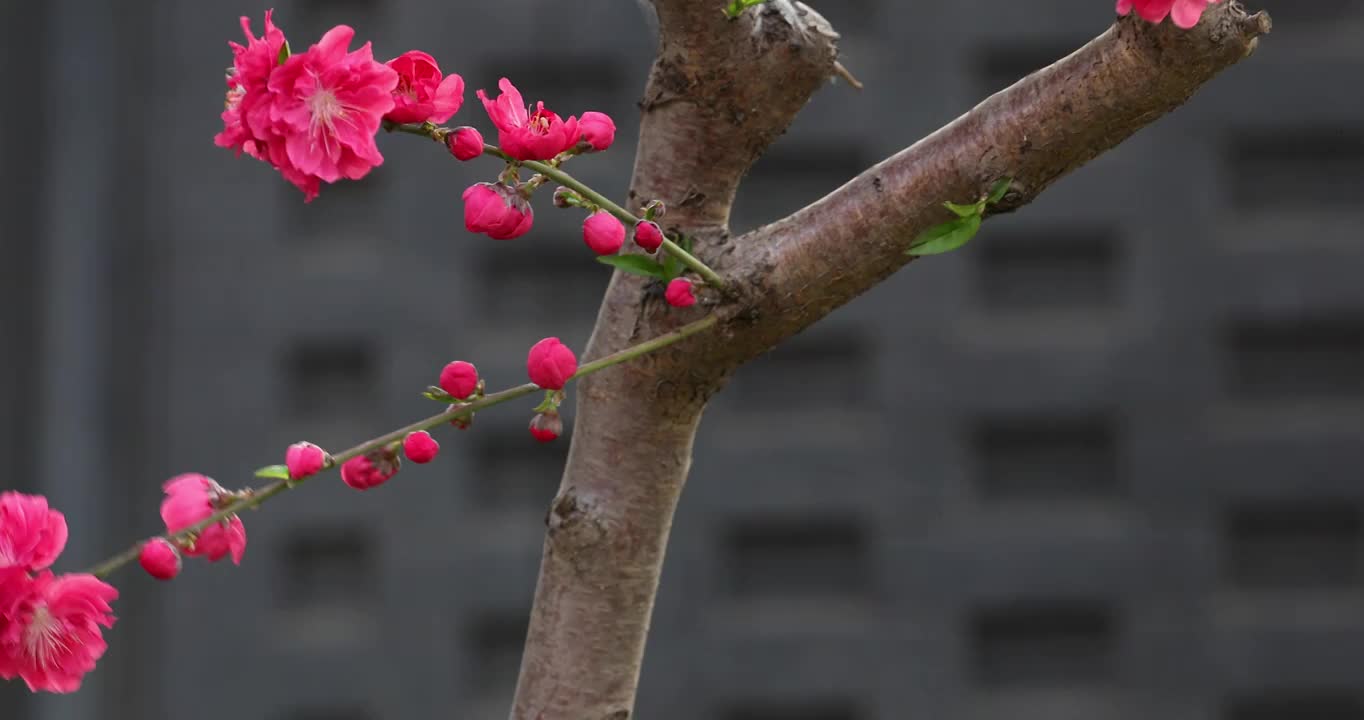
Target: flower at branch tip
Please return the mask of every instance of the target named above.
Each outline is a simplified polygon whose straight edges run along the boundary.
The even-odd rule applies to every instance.
[[[290,445],[286,452],[286,466],[291,480],[299,480],[313,475],[320,471],[326,464],[328,460],[328,454],[315,444],[305,442],[301,442]]]
[[[586,245],[599,255],[611,255],[619,252],[624,243],[625,233],[624,225],[616,218],[605,210],[598,210],[587,217],[583,224],[583,238]]]
[[[476,367],[472,364],[464,361],[455,361],[447,364],[441,371],[438,383],[440,388],[456,399],[465,399],[474,394],[477,388],[479,377]]]
[[[460,75],[452,73],[443,77],[440,69],[434,58],[425,52],[412,50],[389,61],[386,65],[398,73],[397,85],[393,92],[394,107],[384,118],[395,123],[443,123],[459,110],[463,102],[464,82]]]
[[[481,88],[476,93],[498,131],[499,144],[502,150],[517,160],[547,160],[576,145],[581,135],[577,119],[570,116],[566,121],[555,113],[545,109],[543,101],[538,103],[531,113],[520,92],[506,77],[499,80],[501,94],[494,100],[490,100]]]
[[[164,498],[159,511],[169,533],[178,533],[203,521],[231,502],[231,495],[215,481],[201,474],[189,473],[173,477],[163,485]],[[203,528],[183,550],[184,555],[193,557],[204,556],[211,562],[216,562],[230,553],[234,564],[240,564],[247,542],[244,526],[240,518],[235,514]]]
[[[689,307],[695,304],[696,300],[693,291],[693,285],[691,281],[684,278],[676,278],[669,282],[665,291],[665,298],[668,304],[675,307]]]
[[[593,110],[583,113],[578,122],[582,139],[590,144],[594,151],[603,151],[609,148],[614,140],[616,129],[615,122],[607,115]]]
[[[402,462],[393,450],[383,447],[354,458],[341,465],[341,477],[345,484],[357,490],[367,490],[385,483],[399,471]]]
[[[447,135],[445,139],[447,147],[453,156],[461,161],[467,161],[480,156],[484,150],[484,139],[480,132],[475,128],[464,126],[455,129]]]
[[[417,431],[407,435],[403,442],[403,449],[407,458],[416,464],[426,464],[435,458],[439,452],[440,447],[436,440],[426,431]]]
[[[485,234],[496,240],[510,240],[525,234],[533,225],[533,210],[527,199],[515,189],[502,183],[481,182],[469,187],[463,192],[465,226],[469,232]]]
[[[139,557],[139,563],[148,574],[159,580],[171,580],[179,574],[182,568],[182,560],[179,550],[166,539],[157,537],[150,540],[143,545]]]
[[[9,568],[15,568],[25,571],[36,571],[49,567],[62,552],[68,537],[68,528],[63,514],[49,507],[45,497],[14,492],[0,493],[0,571]]]
[[[664,238],[661,230],[657,224],[651,221],[643,220],[636,224],[634,232],[634,240],[637,245],[648,252],[655,252],[662,244]]]
[[[546,443],[555,440],[562,433],[563,425],[560,415],[555,410],[534,415],[529,424],[529,431],[536,440],[542,443]]]
[[[1184,29],[1194,28],[1207,6],[1220,0],[1117,0],[1116,10],[1119,15],[1128,15],[1134,8],[1139,16],[1150,23],[1161,23],[1168,15],[1177,27]]]
[[[546,390],[561,390],[567,381],[577,370],[577,359],[573,352],[556,337],[549,337],[538,342],[530,349],[527,362],[528,375],[531,382]]]
[[[114,587],[88,574],[55,575],[47,569],[32,577],[19,570],[0,570],[0,679],[22,678],[31,691],[70,693],[79,689],[84,675],[93,669],[107,647],[101,628],[111,628],[115,621],[110,603],[119,596]]]
[[[304,174],[331,183],[343,178],[359,179],[384,161],[374,141],[383,117],[394,108],[393,90],[398,85],[398,74],[392,68],[374,61],[370,42],[353,51],[348,50],[355,31],[348,26],[338,24],[305,52],[292,55],[271,74],[268,85],[271,95],[269,116],[276,134],[283,137],[288,162]]]

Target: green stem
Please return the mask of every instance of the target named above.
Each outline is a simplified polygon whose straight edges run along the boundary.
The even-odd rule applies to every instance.
[[[532,383],[527,383],[490,394],[472,402],[454,405],[442,412],[359,444],[342,452],[333,455],[323,470],[336,467],[349,460],[404,438],[410,433],[434,428],[459,418],[467,417],[475,412],[535,393],[542,388]],[[580,366],[578,370],[570,379],[577,379],[666,347],[714,326],[718,320],[712,315],[683,326],[673,331]],[[178,532],[157,536],[177,544],[200,532],[211,525],[223,521],[244,510],[256,508],[268,500],[300,485],[319,474],[294,481],[278,480],[260,488],[247,491],[243,496],[199,522]],[[143,540],[91,568],[86,573],[103,578],[139,557],[142,547],[149,540]]]
[[[552,164],[535,161],[517,161],[494,145],[485,144],[484,154],[510,162],[518,162],[525,167],[576,191],[582,196],[632,227],[641,219]],[[676,258],[684,265],[704,278],[709,285],[718,289],[725,286],[724,280],[702,261],[670,240],[665,238],[661,247],[669,254]],[[413,123],[405,124],[386,123],[385,128],[391,131],[427,137],[438,142],[443,142],[450,129]]]

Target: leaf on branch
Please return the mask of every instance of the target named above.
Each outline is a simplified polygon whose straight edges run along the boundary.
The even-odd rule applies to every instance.
[[[991,191],[984,202],[991,205],[998,203],[1004,197],[1012,183],[1012,177],[999,179],[992,188]]]
[[[290,478],[288,468],[284,465],[270,465],[256,470],[254,474],[256,477],[287,480]]]
[[[638,255],[613,255],[609,256],[598,256],[596,261],[628,273],[654,278],[665,279],[666,272],[664,266],[648,258]]]
[[[767,0],[732,0],[723,10],[726,17],[731,20],[735,19],[740,16],[745,9],[764,3]]]
[[[914,256],[941,254],[957,249],[966,243],[977,233],[982,221],[980,215],[971,215],[967,217],[961,217],[926,230],[917,237],[906,254]]]
[[[944,207],[955,214],[960,218],[964,218],[982,214],[984,206],[984,201],[968,205],[962,205],[947,201],[943,203]]]

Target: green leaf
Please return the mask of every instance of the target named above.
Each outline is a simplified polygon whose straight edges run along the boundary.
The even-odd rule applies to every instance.
[[[968,205],[962,205],[947,201],[943,203],[944,207],[961,218],[966,218],[976,215],[980,215],[984,207],[984,203],[976,203]]]
[[[662,251],[664,256],[662,265],[664,273],[663,280],[670,281],[678,277],[684,272],[685,268],[681,261],[672,255]]]
[[[429,386],[421,395],[427,399],[440,402],[453,403],[459,402],[459,400],[453,397],[448,393],[442,389],[436,386]]]
[[[987,204],[992,205],[999,202],[1006,194],[1012,182],[1012,178],[1001,178],[993,185],[991,190],[985,201]]]
[[[725,8],[724,6],[723,11],[727,18],[732,20],[737,18],[746,8],[761,4],[767,0],[732,0]]]
[[[289,474],[286,465],[271,465],[256,470],[254,474],[256,477],[289,480]]]
[[[665,268],[655,261],[640,255],[612,255],[597,257],[597,261],[603,264],[614,267],[625,272],[643,276],[664,279],[665,275]]]
[[[292,52],[287,40],[286,39],[281,47],[277,59],[277,65],[283,65],[286,60],[291,56]]]
[[[973,216],[959,218],[926,230],[917,237],[906,254],[916,256],[940,254],[959,248],[974,237],[981,224],[981,218],[978,214]]]
[[[689,254],[693,254],[693,240],[690,236],[680,235],[678,245]]]

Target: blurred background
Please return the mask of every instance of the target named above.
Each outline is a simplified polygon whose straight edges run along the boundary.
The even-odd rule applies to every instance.
[[[672,537],[636,709],[647,720],[818,720],[979,719],[1343,720],[1364,717],[1364,282],[1364,92],[1364,0],[1256,1],[1274,14],[1275,28],[1254,57],[1215,80],[1186,106],[1064,181],[1023,212],[993,220],[966,250],[915,265],[742,372],[709,409]],[[522,381],[525,348],[547,334],[583,347],[608,273],[580,243],[577,215],[539,199],[536,231],[505,244],[464,232],[459,193],[499,169],[490,161],[461,164],[416,137],[381,137],[387,163],[362,182],[327,186],[312,205],[266,166],[213,146],[238,15],[261,27],[264,1],[0,2],[6,111],[1,114],[0,451],[7,468],[0,486],[45,493],[67,514],[73,536],[59,569],[77,570],[158,529],[159,483],[191,469],[237,487],[300,438],[339,449],[436,409],[418,395],[448,359],[474,360],[493,388]],[[536,575],[545,515],[569,441],[540,447],[526,433],[530,404],[482,413],[469,433],[442,432],[443,457],[363,496],[328,478],[246,517],[251,542],[242,568],[194,563],[169,587],[126,568],[109,655],[76,696],[30,698],[17,683],[0,684],[0,719],[372,720],[506,717]],[[798,208],[1100,32],[1113,20],[1110,0],[924,3],[812,1],[843,34],[843,61],[867,87],[828,86],[753,171],[740,193],[732,224],[739,233]],[[616,198],[626,191],[653,37],[632,1],[276,0],[276,19],[299,50],[335,23],[351,23],[383,60],[418,47],[467,80],[466,106],[451,122],[491,129],[472,92],[504,75],[563,114],[605,110],[622,126],[612,151],[574,162],[571,171]]]

